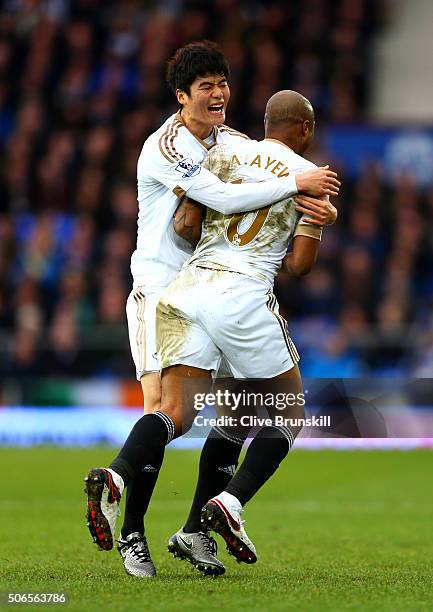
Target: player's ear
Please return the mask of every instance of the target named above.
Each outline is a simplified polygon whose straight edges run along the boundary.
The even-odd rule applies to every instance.
[[[188,96],[187,95],[183,90],[179,89],[177,89],[176,92],[176,96],[179,103],[179,104],[184,105]]]
[[[305,136],[309,133],[311,124],[309,120],[306,120],[302,122],[302,135]]]

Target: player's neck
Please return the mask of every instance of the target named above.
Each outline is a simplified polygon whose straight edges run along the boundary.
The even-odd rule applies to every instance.
[[[296,153],[301,154],[298,147],[296,142],[293,141],[293,139],[288,138],[284,135],[272,132],[270,133],[266,132],[265,135],[265,140],[276,142],[290,149]]]
[[[184,110],[183,111],[179,111],[178,115],[183,123],[192,134],[199,139],[204,140],[210,136],[213,130],[213,126],[198,121],[192,117]]]

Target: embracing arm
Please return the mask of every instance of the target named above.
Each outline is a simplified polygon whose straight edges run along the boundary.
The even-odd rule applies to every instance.
[[[327,167],[311,169],[299,174],[256,183],[247,183],[239,184],[225,183],[205,168],[191,160],[183,159],[171,163],[154,151],[145,148],[140,157],[138,167],[138,181],[146,181],[148,177],[164,185],[180,197],[186,194],[191,198],[223,214],[230,214],[255,210],[269,204],[294,195],[301,191],[317,197],[325,195],[338,195],[340,183],[337,179],[337,175]]]
[[[195,247],[199,241],[201,236],[202,223],[205,207],[197,202],[184,196],[181,200],[175,213],[173,219],[173,226],[176,233]],[[308,224],[316,226],[317,235],[319,239],[312,240],[319,243],[320,237],[319,227],[323,225],[332,225],[336,220],[338,216],[338,212],[326,196],[322,198],[316,198],[300,195],[295,198],[296,204],[296,210],[303,213],[308,216]],[[294,258],[290,258],[286,263],[293,262],[295,270],[302,266],[304,261],[304,249],[308,248],[302,245],[302,249],[295,262]]]
[[[338,195],[339,184],[335,173],[326,168],[314,168],[303,173],[269,181],[237,184],[223,182],[207,170],[202,169],[195,181],[189,184],[183,180],[182,187],[189,197],[223,214],[229,214],[254,210],[299,193],[301,184],[303,192],[308,192],[319,197],[328,194]]]

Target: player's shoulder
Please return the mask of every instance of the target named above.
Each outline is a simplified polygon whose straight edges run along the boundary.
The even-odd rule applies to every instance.
[[[298,154],[282,142],[272,139],[265,138],[258,143],[261,148],[262,148],[263,152],[270,151],[275,155],[279,155],[282,161],[288,166],[291,171],[296,171],[298,170],[303,171],[315,168],[317,168],[316,164]]]
[[[294,161],[297,167],[301,170],[308,170],[312,169],[317,168],[317,165],[313,162],[295,153],[294,154]]]
[[[235,138],[237,139],[232,139],[225,142],[217,142],[208,152],[208,158],[231,157],[234,155],[239,158],[244,154],[248,154],[252,147],[258,144],[257,141],[249,139],[245,140],[246,139]]]
[[[243,140],[251,140],[247,135],[224,124],[218,127],[219,139],[221,143],[228,143],[234,140],[242,139]]]
[[[187,129],[176,113],[170,116],[160,127],[148,137],[143,146],[142,153],[153,156],[154,161],[158,160],[172,163],[180,161],[184,156],[184,148],[189,145],[186,141],[186,135]]]

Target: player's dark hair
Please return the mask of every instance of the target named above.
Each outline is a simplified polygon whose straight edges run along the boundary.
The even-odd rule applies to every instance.
[[[190,87],[196,78],[203,77],[209,74],[224,75],[227,79],[229,76],[229,69],[228,62],[215,43],[207,40],[203,40],[185,45],[177,50],[167,63],[166,79],[169,86],[174,93],[179,89],[190,95]]]

